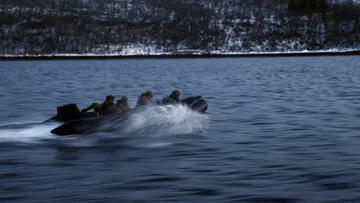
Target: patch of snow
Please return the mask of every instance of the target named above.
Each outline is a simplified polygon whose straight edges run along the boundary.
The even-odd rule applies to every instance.
[[[143,50],[145,46],[138,46],[130,45],[121,51],[116,53],[100,54],[94,53],[76,54],[72,53],[52,54],[37,55],[25,54],[26,55],[20,54],[18,55],[14,54],[10,54],[0,55],[0,57],[60,57],[91,57],[104,56],[102,57],[111,56],[152,56],[173,55],[177,55],[182,53],[192,55],[202,55],[206,52],[199,50],[190,50],[192,49],[184,50],[180,50],[176,53],[172,52],[158,52],[153,46],[149,46],[148,49]],[[230,52],[222,50],[215,50],[208,52],[209,54],[222,55],[252,55],[256,54],[257,55],[261,54],[261,55],[284,54],[300,54],[304,53],[309,54],[332,53],[343,53],[347,52],[360,51],[360,49],[342,49],[332,48],[334,49],[311,51],[313,50],[291,51],[283,51],[265,52],[261,51],[239,52]],[[256,49],[260,49],[259,45]]]

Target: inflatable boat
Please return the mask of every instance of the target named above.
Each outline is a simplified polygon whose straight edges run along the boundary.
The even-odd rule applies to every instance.
[[[136,108],[126,113],[118,114],[99,115],[94,112],[90,112],[82,113],[79,109],[76,104],[68,104],[63,106],[57,107],[57,114],[48,120],[62,122],[64,123],[50,132],[52,133],[61,136],[77,134],[84,134],[94,132],[98,129],[100,129],[103,124],[107,123],[108,119],[114,120],[115,119],[120,120],[124,120],[130,114],[134,111],[141,110]],[[195,97],[190,97],[182,100],[182,104],[187,106],[191,109],[198,112],[202,113],[206,111],[208,107],[207,103],[200,95]],[[164,105],[159,103],[158,103],[158,105]]]

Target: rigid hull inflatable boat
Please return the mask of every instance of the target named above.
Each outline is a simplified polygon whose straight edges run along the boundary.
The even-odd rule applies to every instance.
[[[126,120],[126,117],[130,115],[132,112],[141,110],[141,108],[138,109],[136,108],[126,113],[121,114],[117,114],[99,115],[95,112],[91,112],[81,113],[79,109],[76,104],[68,104],[63,106],[57,107],[57,114],[48,120],[63,122],[64,123],[50,132],[60,136],[76,134],[83,134],[87,133],[94,132],[98,129],[105,123],[108,121],[116,119],[116,120],[121,121]],[[202,113],[206,111],[208,107],[207,103],[200,95],[195,97],[190,97],[182,100],[182,104],[187,106],[191,109],[198,112]]]

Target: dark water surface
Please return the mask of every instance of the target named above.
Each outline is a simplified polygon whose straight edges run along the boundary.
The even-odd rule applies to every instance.
[[[338,57],[263,58],[215,59],[175,59],[59,61],[0,61],[0,181],[0,202],[214,202],[360,202],[360,58],[356,56]],[[106,130],[83,136],[58,137],[49,133],[58,123],[41,123],[54,114],[57,106],[74,102],[82,108],[95,101],[100,103],[108,93],[119,97],[128,94],[130,105],[134,108],[138,94],[151,89],[157,99],[170,93],[174,89],[180,89],[182,97],[203,95],[210,105],[207,113],[201,115],[182,107],[149,109],[130,118],[125,125],[112,131]]]

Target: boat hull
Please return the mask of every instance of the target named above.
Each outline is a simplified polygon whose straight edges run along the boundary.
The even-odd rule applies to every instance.
[[[65,123],[50,131],[51,133],[59,136],[84,134],[93,132],[101,128],[102,125],[107,122],[108,119],[114,120],[123,118],[131,114],[131,112],[124,114],[118,114],[112,115],[114,114],[98,116],[95,112],[89,112],[80,115],[79,112],[75,112],[73,115],[67,118],[62,117],[63,114],[61,108],[63,107],[58,107],[58,114],[48,120],[58,121],[62,121]],[[202,113],[206,111],[208,107],[207,102],[200,96],[195,97],[190,97],[183,100],[183,104],[188,106],[192,110]],[[70,117],[74,119],[69,120]],[[68,104],[64,106],[69,106]],[[136,111],[135,109],[131,111]],[[73,105],[75,104],[70,104]]]

